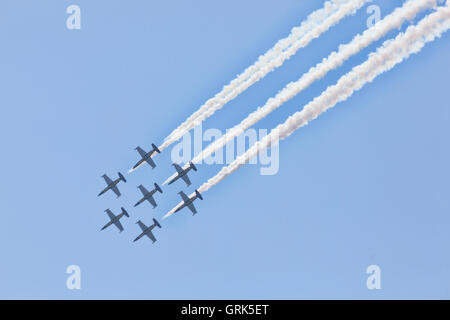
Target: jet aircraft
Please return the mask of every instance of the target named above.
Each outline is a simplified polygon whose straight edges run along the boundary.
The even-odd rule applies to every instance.
[[[178,192],[181,197],[183,201],[184,202],[180,204],[178,208],[175,209],[173,213],[175,213],[181,210],[185,207],[188,207],[194,215],[198,212],[197,211],[193,204],[194,201],[198,198],[202,200],[203,200],[203,198],[199,192],[197,191],[199,190],[195,190],[195,194],[190,198],[182,191]]]
[[[120,177],[113,181],[105,174],[102,176],[104,179],[107,185],[107,187],[101,191],[98,195],[99,196],[103,194],[109,190],[112,189],[117,196],[117,198],[121,196],[121,194],[117,186],[117,184],[121,181],[122,181],[126,183],[126,180],[123,175],[119,172],[118,175]]]
[[[156,219],[153,219],[153,225],[152,225],[148,227],[143,223],[139,220],[137,223],[140,227],[142,231],[142,233],[132,242],[135,242],[144,236],[146,236],[150,239],[151,239],[153,243],[156,242],[156,239],[153,234],[152,231],[155,227],[157,227],[161,228],[161,226]]]
[[[134,149],[137,150],[141,157],[141,159],[135,164],[131,170],[135,170],[145,162],[146,162],[154,169],[156,166],[152,158],[152,156],[155,152],[160,153],[162,153],[161,152],[155,144],[152,144],[152,150],[148,152],[145,151],[141,148],[139,146]]]
[[[127,211],[122,207],[121,208],[122,212],[119,215],[115,216],[113,212],[112,213],[110,209],[106,209],[105,211],[109,217],[110,219],[110,221],[100,230],[103,230],[107,228],[111,225],[113,224],[122,232],[124,229],[120,221],[120,219],[124,216],[129,217],[129,215]]]
[[[143,195],[143,199],[142,197],[134,206],[135,207],[137,206],[146,200],[152,204],[153,208],[157,207],[157,204],[153,197],[153,195],[157,192],[163,193],[161,189],[158,185],[159,184],[154,183],[155,189],[151,190],[153,191],[148,191],[142,184],[138,186]]]
[[[188,186],[191,185],[191,182],[187,174],[192,168],[195,171],[197,171],[197,169],[193,163],[191,161],[188,168],[184,169],[179,165],[175,163],[172,164],[175,168],[177,172],[177,174],[173,179],[169,181],[169,185],[176,181],[180,178],[182,178]]]

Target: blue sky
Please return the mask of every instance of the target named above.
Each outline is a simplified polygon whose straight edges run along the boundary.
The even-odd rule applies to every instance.
[[[113,194],[95,197],[105,184],[100,177],[104,172],[115,178],[117,171],[126,172],[139,158],[133,149],[138,145],[148,149],[151,143],[160,144],[171,130],[312,12],[322,6],[322,1],[164,1],[17,1],[7,0],[0,3],[0,37],[3,43],[0,53],[1,116],[0,121],[2,220],[0,227],[0,298],[81,299],[105,298],[164,299],[264,299],[339,298],[343,299],[450,298],[450,233],[449,110],[450,33],[425,47],[423,51],[390,71],[280,144],[280,170],[276,176],[260,176],[258,164],[244,167],[203,195],[205,200],[197,203],[198,215],[183,211],[164,221],[162,229],[155,232],[158,242],[153,245],[146,239],[131,243],[140,231],[135,222],[139,219],[148,224],[154,216],[159,219],[180,200],[176,193],[182,189],[189,193],[220,169],[220,165],[199,165],[200,171],[191,175],[193,185],[187,190],[181,181],[164,189],[164,194],[155,196],[160,206],[154,210],[147,204],[132,208],[140,196],[136,186],[163,182],[172,172],[169,149],[155,159],[158,168],[143,167],[127,177],[128,182],[120,186],[123,196],[117,200]],[[204,128],[228,129],[343,43],[366,28],[367,6],[344,20],[205,122]],[[316,83],[255,126],[272,129],[336,81],[381,44],[380,40]],[[117,213],[122,205],[128,209],[132,217],[123,221],[125,231],[121,234],[114,228],[98,231],[107,222],[106,207]],[[382,268],[381,290],[367,290],[365,269],[374,263]],[[73,3],[81,6],[82,30],[66,29],[66,8]],[[80,265],[82,290],[66,289],[66,267]],[[395,2],[375,0],[383,16],[395,9]],[[396,35],[395,30],[382,40]]]

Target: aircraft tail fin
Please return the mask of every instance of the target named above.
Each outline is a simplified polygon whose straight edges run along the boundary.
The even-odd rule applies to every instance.
[[[121,180],[126,183],[126,180],[123,175],[119,172],[118,174]]]
[[[160,228],[161,228],[161,226],[158,221],[154,218],[153,219],[154,224]]]
[[[121,208],[122,212],[126,217],[130,217],[127,211],[122,207]]]
[[[203,200],[203,198],[201,194],[200,194],[198,190],[195,190],[195,193],[197,197],[198,198],[202,200]]]
[[[154,185],[157,191],[161,193],[163,193],[162,189],[160,187],[157,183],[154,183]]]
[[[195,171],[197,171],[197,169],[195,165],[191,162],[190,163],[190,167]]]
[[[154,144],[152,144],[153,150],[154,150],[159,153],[161,153],[161,152],[158,147]]]

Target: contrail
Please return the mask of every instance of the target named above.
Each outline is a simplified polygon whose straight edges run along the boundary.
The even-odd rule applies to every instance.
[[[323,33],[336,24],[343,18],[348,15],[353,14],[367,2],[372,0],[332,0],[326,2],[323,8],[316,11],[309,15],[307,19],[298,27],[293,28],[289,36],[279,41],[268,51],[263,55],[251,66],[233,80],[227,85],[216,95],[205,103],[184,122],[169,135],[158,149],[162,150],[178,140],[187,132],[200,123],[248,88],[250,86],[281,65],[301,48],[306,47],[313,39],[317,38]]]
[[[218,174],[203,184],[198,190],[201,193],[205,192],[236,170],[261,151],[287,137],[299,128],[304,126],[324,112],[333,107],[339,102],[345,101],[356,91],[360,90],[364,85],[371,82],[379,75],[390,70],[413,54],[417,53],[428,43],[439,37],[450,28],[450,0],[447,0],[446,4],[424,18],[415,26],[410,26],[404,33],[400,33],[395,39],[385,41],[381,47],[375,52],[370,54],[368,59],[363,63],[355,67],[348,73],[340,78],[336,85],[330,86],[319,96],[305,106],[302,110],[295,113],[284,122],[272,130],[270,134],[259,141],[246,152],[229,165],[221,169]]]
[[[173,214],[183,203],[184,202],[181,202],[171,210],[164,216],[163,217],[162,219],[164,219]],[[194,194],[194,193],[190,195],[189,198]]]
[[[340,66],[349,58],[371,44],[387,34],[392,29],[401,27],[404,22],[408,20],[412,20],[419,12],[436,6],[438,1],[440,2],[443,0],[408,0],[400,7],[396,9],[382,20],[378,21],[373,27],[354,37],[351,42],[340,46],[337,52],[333,52],[320,63],[313,67],[298,80],[290,83],[274,97],[267,100],[265,104],[250,114],[237,125],[227,131],[225,135],[217,139],[191,160],[194,163],[200,163],[207,157],[224,146],[228,142],[241,134],[250,127],[308,87],[315,81],[321,79],[330,71]],[[165,183],[171,180],[175,175],[168,178]],[[185,168],[189,165],[185,165]]]

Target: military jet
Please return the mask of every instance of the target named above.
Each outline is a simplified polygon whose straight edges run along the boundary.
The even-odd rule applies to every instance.
[[[156,166],[156,165],[152,159],[151,156],[152,156],[154,152],[161,153],[157,146],[154,144],[152,144],[152,150],[148,152],[145,151],[141,148],[139,146],[134,149],[137,150],[141,157],[141,160],[140,160],[135,164],[131,170],[132,171],[136,169],[140,166],[145,162],[146,162],[153,168],[157,167]]]
[[[109,227],[110,225],[115,224],[116,227],[122,232],[124,229],[120,221],[120,219],[124,216],[129,217],[129,215],[127,211],[122,207],[121,206],[122,213],[116,216],[114,214],[110,209],[106,209],[105,211],[109,217],[110,218],[110,222],[107,223],[101,230],[101,231]]]
[[[149,192],[142,184],[138,186],[143,195],[143,198],[138,201],[134,206],[135,207],[137,206],[146,200],[152,204],[153,208],[157,207],[157,203],[155,201],[153,197],[153,195],[157,192],[163,193],[161,189],[158,185],[159,184],[154,183],[155,189]]]
[[[161,228],[161,226],[156,219],[153,219],[154,224],[148,227],[143,223],[139,220],[137,223],[140,227],[142,229],[142,233],[132,242],[135,242],[141,238],[145,235],[152,240],[153,243],[156,242],[156,239],[153,234],[152,231],[156,226],[160,228]]]
[[[197,191],[199,190],[195,190],[195,195],[194,195],[190,198],[182,191],[178,192],[181,197],[183,201],[183,203],[173,212],[175,213],[179,211],[185,207],[188,207],[194,215],[198,212],[197,211],[193,204],[194,201],[198,198],[202,200],[203,200],[203,198],[199,192]]]
[[[118,174],[119,176],[120,177],[113,181],[105,174],[102,176],[104,179],[107,185],[108,186],[97,195],[99,196],[103,194],[109,190],[112,189],[117,196],[117,198],[121,196],[121,194],[118,188],[117,189],[117,184],[121,181],[125,182],[126,184],[126,180],[123,175],[119,172]]]
[[[179,165],[175,163],[172,164],[175,168],[177,172],[177,176],[173,178],[173,179],[169,181],[169,185],[176,181],[180,178],[182,178],[188,186],[191,185],[191,182],[187,174],[192,168],[195,171],[197,171],[197,169],[193,163],[191,162],[189,162],[189,167],[188,167],[185,169],[184,169]]]

